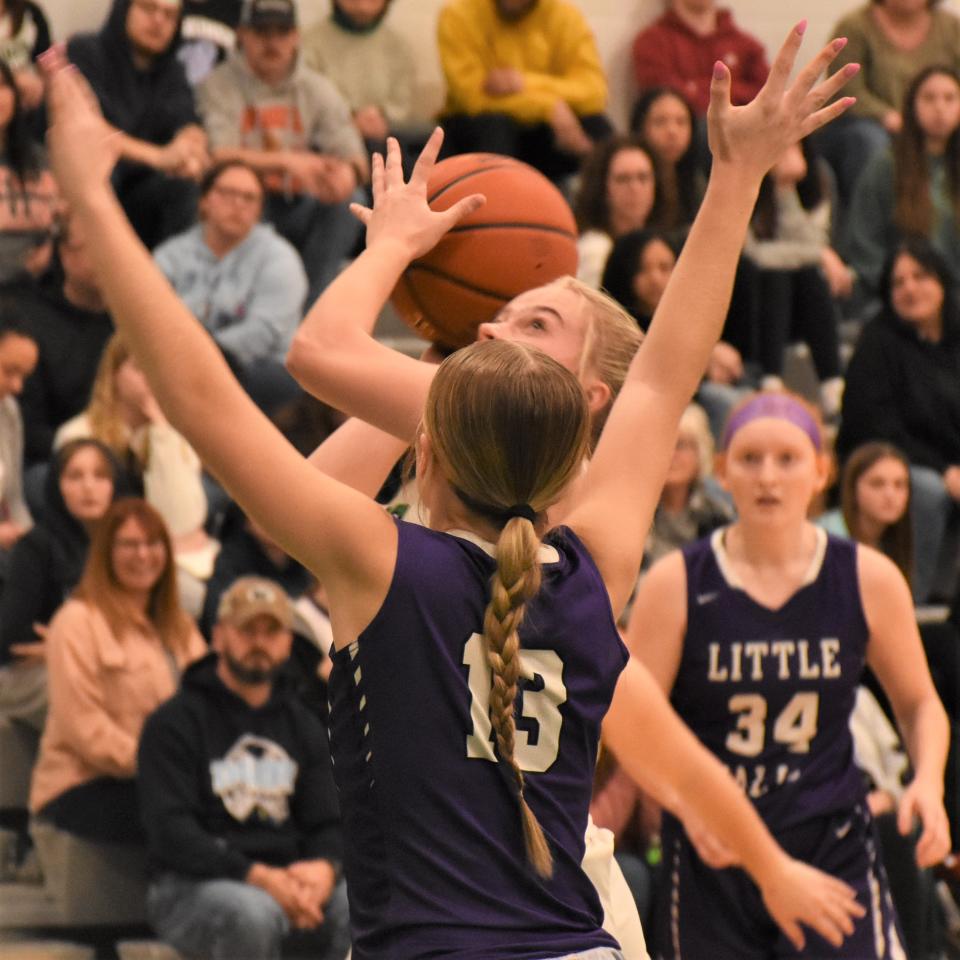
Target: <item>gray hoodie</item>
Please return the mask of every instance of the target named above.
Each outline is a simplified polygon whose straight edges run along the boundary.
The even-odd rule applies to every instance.
[[[198,88],[197,96],[211,148],[240,147],[256,150],[309,150],[365,165],[365,150],[359,134],[353,124],[347,103],[331,82],[320,74],[302,65],[299,57],[288,79],[275,86],[266,84],[252,73],[242,52],[238,51],[216,68]],[[269,189],[297,194],[296,185],[267,177]]]
[[[300,321],[307,290],[307,280],[301,260],[295,249],[267,224],[256,224],[244,241],[219,260],[205,243],[202,223],[187,231],[169,239],[154,251],[155,260],[182,300],[223,349],[229,352],[245,366],[267,358],[283,362],[292,337]]]

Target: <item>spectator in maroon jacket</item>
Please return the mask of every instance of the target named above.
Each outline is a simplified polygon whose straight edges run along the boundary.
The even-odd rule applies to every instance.
[[[633,45],[634,74],[640,91],[657,86],[670,86],[679,91],[691,105],[698,119],[696,138],[701,156],[706,160],[706,136],[705,121],[714,62],[721,60],[732,73],[731,100],[734,105],[746,104],[755,97],[766,80],[769,68],[764,47],[757,38],[738,29],[729,9],[718,9],[716,0],[666,0],[666,10],[660,17],[637,35]]]

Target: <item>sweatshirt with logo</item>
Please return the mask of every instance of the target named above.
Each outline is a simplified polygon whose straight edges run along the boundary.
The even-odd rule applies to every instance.
[[[150,872],[171,872],[199,879],[229,878],[243,880],[255,861],[280,868],[298,860],[326,859],[338,865],[343,858],[339,811],[325,727],[293,694],[282,675],[275,681],[270,699],[260,708],[251,707],[223,684],[217,673],[217,654],[208,655],[185,672],[179,692],[147,718],[138,753],[138,782],[143,822],[147,833]]]

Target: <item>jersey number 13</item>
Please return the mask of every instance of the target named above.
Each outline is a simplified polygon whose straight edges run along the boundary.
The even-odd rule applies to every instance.
[[[538,733],[534,744],[526,731],[517,728],[514,757],[524,772],[546,772],[558,755],[562,718],[559,708],[567,699],[566,689],[562,681],[563,663],[555,651],[543,649],[526,649],[521,653],[521,676],[530,682],[539,676],[544,686],[541,690],[520,689],[522,715],[537,722]],[[466,757],[497,762],[491,738],[490,699],[492,684],[492,672],[487,662],[483,636],[475,633],[466,642],[462,661],[468,668],[468,685],[471,697],[470,709],[473,731],[466,736]]]

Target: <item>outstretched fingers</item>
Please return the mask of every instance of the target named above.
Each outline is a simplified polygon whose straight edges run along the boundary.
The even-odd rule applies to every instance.
[[[785,95],[789,103],[793,106],[797,106],[802,103],[832,62],[847,44],[847,39],[842,37],[830,41],[798,71],[797,76],[787,90]]]
[[[410,182],[422,185],[425,191],[430,175],[436,163],[444,137],[443,128],[436,126],[419,155],[416,161],[410,177]]]
[[[374,207],[379,203],[385,192],[384,161],[383,155],[378,152],[372,155],[371,162],[371,190]]]
[[[445,232],[450,229],[471,213],[483,206],[486,202],[486,197],[482,194],[473,194],[459,201],[442,213]]]
[[[807,27],[807,22],[804,18],[790,30],[772,64],[763,91],[779,100],[786,89],[799,50]]]
[[[350,213],[363,224],[366,226],[370,223],[373,213],[372,209],[356,202],[351,202],[349,206]]]
[[[730,92],[732,80],[730,72],[726,65],[718,59],[714,65],[710,89],[710,103],[709,108],[711,116],[715,117],[722,123],[726,113],[731,107]]]
[[[388,137],[386,143],[385,183],[386,189],[392,189],[404,185],[401,150],[398,141],[393,137]]]
[[[825,104],[829,103],[848,81],[860,71],[860,65],[856,63],[848,63],[837,70],[815,85],[804,94],[802,101],[806,113],[814,113],[821,109]]]

